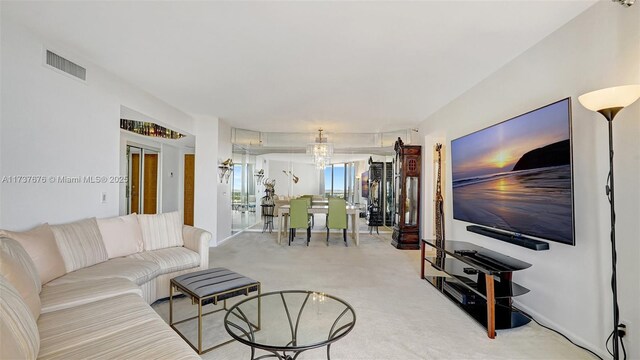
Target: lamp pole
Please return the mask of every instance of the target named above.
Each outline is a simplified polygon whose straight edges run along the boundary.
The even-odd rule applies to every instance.
[[[618,332],[619,318],[619,311],[617,299],[617,275],[616,266],[617,260],[615,236],[615,204],[614,169],[613,130],[613,120],[615,116],[623,107],[615,107],[598,111],[606,118],[608,126],[609,148],[609,174],[606,187],[606,193],[608,197],[610,205],[610,213],[611,229],[610,233],[612,261],[612,273],[611,284],[613,296],[613,315],[614,319],[613,340],[613,359],[619,360],[619,336]]]
[[[619,310],[617,298],[617,279],[616,264],[617,260],[616,247],[615,224],[616,220],[615,207],[614,174],[613,125],[613,121],[616,115],[624,108],[632,104],[640,98],[640,84],[635,85],[628,85],[608,88],[594,91],[581,95],[578,99],[583,106],[588,109],[599,113],[605,117],[608,124],[609,146],[609,171],[606,188],[606,192],[610,205],[610,214],[611,228],[610,232],[612,263],[612,272],[611,285],[613,296],[613,318],[614,326],[613,331],[610,336],[613,340],[613,351],[612,355],[615,360],[619,360],[619,343],[621,339],[619,332]],[[605,345],[608,351],[608,338]]]

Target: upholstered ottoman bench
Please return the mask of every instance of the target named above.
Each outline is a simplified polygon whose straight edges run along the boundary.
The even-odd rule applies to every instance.
[[[170,280],[170,292],[169,303],[170,307],[169,316],[169,324],[198,354],[202,354],[234,341],[230,340],[202,350],[202,317],[224,310],[228,310],[226,300],[239,295],[243,295],[247,296],[251,292],[257,291],[259,296],[261,292],[261,286],[259,282],[224,268],[212,268],[178,276]],[[178,291],[186,296],[191,298],[193,304],[198,305],[198,314],[199,315],[175,322],[173,320],[173,303],[174,291]],[[175,326],[175,325],[198,318],[198,344],[196,348]],[[223,307],[203,314],[202,309],[204,305],[210,304],[217,305],[219,301],[223,301]],[[258,316],[257,325],[253,324],[256,330],[259,330],[261,313],[260,305],[258,302]]]

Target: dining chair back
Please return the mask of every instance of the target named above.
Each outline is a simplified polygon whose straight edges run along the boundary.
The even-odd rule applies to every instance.
[[[307,203],[308,207],[311,207],[313,202],[313,195],[302,195],[298,198],[307,200]],[[311,221],[311,228],[315,227],[314,226],[314,215],[311,213],[309,213],[308,216]]]
[[[307,246],[309,245],[311,228],[308,213],[308,209],[310,205],[310,200],[304,199],[292,199],[290,202],[289,220],[290,224],[289,226],[290,230],[289,237],[289,245],[291,245],[291,241],[293,241],[295,237],[295,230],[299,228],[307,228]]]
[[[329,244],[329,233],[330,229],[342,229],[345,246],[348,246],[347,241],[346,233],[347,229],[347,225],[346,200],[339,198],[329,198],[329,204],[327,220],[327,237],[326,235],[327,247]]]

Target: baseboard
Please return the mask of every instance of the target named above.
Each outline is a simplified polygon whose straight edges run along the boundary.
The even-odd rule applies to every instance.
[[[562,333],[572,340],[573,342],[590,350],[599,355],[601,358],[606,359],[611,356],[607,353],[606,354],[606,349],[602,348],[602,349],[595,344],[591,343],[587,341],[583,338],[577,335],[573,332],[563,327],[527,306],[521,303],[514,300],[513,303],[514,306],[526,312],[530,315],[534,317],[537,321],[545,325]],[[534,322],[529,323],[533,324]]]
[[[233,238],[244,232],[247,229],[243,230],[242,230],[223,239],[217,242],[216,245],[216,246],[220,245]]]

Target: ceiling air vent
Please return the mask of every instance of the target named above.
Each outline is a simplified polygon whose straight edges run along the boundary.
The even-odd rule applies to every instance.
[[[86,80],[86,69],[46,49],[46,63],[51,66],[62,71],[82,80]]]

